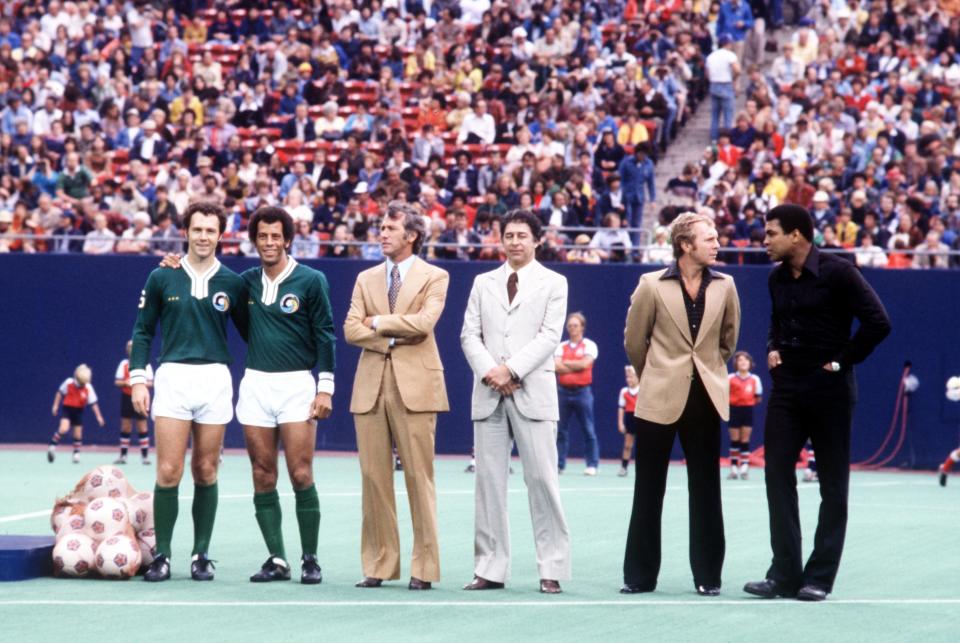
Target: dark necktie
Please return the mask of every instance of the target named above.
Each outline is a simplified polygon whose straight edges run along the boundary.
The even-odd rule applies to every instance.
[[[401,284],[400,277],[400,272],[398,266],[394,265],[391,272],[391,281],[388,293],[389,308],[391,313],[393,313],[395,308]]]
[[[507,283],[507,287],[508,299],[511,304],[515,297],[517,293],[518,283],[518,277],[517,272],[512,272],[508,278]]]

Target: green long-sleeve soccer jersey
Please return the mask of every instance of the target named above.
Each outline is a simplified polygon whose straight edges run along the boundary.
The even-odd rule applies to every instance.
[[[246,289],[243,279],[218,261],[206,274],[197,274],[185,260],[181,269],[156,269],[151,273],[141,294],[137,319],[134,327],[130,360],[131,379],[136,379],[138,372],[145,368],[150,359],[151,345],[159,321],[162,335],[162,345],[159,362],[204,363],[232,363],[227,343],[227,319],[232,318],[242,336],[246,337]]]
[[[241,276],[247,288],[249,329],[247,368],[267,372],[285,372],[317,369],[322,373],[333,373],[335,365],[335,337],[328,283],[323,273],[298,263],[292,258],[288,258],[288,265],[272,283],[265,275],[261,266],[244,271]]]

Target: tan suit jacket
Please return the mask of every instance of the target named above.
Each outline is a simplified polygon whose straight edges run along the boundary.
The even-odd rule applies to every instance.
[[[735,350],[739,332],[740,314],[739,298],[732,277],[715,272],[706,289],[703,319],[695,343],[692,338],[682,292],[682,281],[675,279],[662,279],[667,269],[643,274],[632,296],[626,322],[624,346],[629,360],[636,370],[640,383],[635,415],[641,419],[660,424],[672,424],[679,419],[686,405],[694,368],[698,372],[712,402],[723,420],[729,419],[729,387],[726,363]]]
[[[443,412],[449,410],[443,368],[433,330],[444,308],[449,279],[446,271],[417,258],[409,270],[400,288],[394,314],[390,315],[384,263],[358,274],[344,328],[346,342],[363,348],[355,376],[350,411],[356,414],[367,413],[373,409],[380,391],[387,355],[392,359],[395,372],[401,375],[396,381],[404,406],[411,412]],[[427,338],[419,344],[390,347],[390,337],[409,337],[424,334]],[[378,316],[376,331],[362,323],[367,316]]]

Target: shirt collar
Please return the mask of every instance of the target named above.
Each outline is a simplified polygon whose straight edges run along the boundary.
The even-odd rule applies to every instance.
[[[804,263],[803,270],[810,272],[813,276],[818,277],[820,276],[820,254],[818,249],[815,245],[811,245],[810,251]]]
[[[386,260],[386,267],[388,282],[394,266],[395,264],[399,269],[401,283],[405,280],[406,275],[416,259],[416,255],[411,255],[411,256],[396,264],[388,258]]]
[[[670,280],[668,279],[680,280],[681,276],[678,264],[675,260],[666,270],[659,280]],[[707,282],[718,277],[717,273],[713,272],[707,265],[703,269],[703,277]]]
[[[514,271],[510,266],[509,262],[504,262],[504,268],[505,272],[508,277],[512,272],[516,272],[518,276],[518,284],[523,283],[525,279],[529,279],[533,271],[534,267],[538,262],[534,259],[518,270]]]

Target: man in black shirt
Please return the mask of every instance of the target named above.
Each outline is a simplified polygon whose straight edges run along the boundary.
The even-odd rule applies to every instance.
[[[847,519],[851,421],[857,393],[853,365],[862,362],[890,332],[890,320],[877,295],[853,264],[834,255],[819,252],[813,245],[813,218],[805,208],[795,205],[781,205],[768,212],[764,240],[770,258],[781,263],[771,271],[769,286],[772,302],[772,315],[768,341],[768,364],[773,382],[765,427],[765,473],[773,559],[764,581],[746,583],[745,592],[766,598],[785,597],[819,601],[832,591],[843,547]],[[813,553],[803,567],[795,469],[799,453],[809,437],[816,453],[821,492],[821,503]],[[860,323],[857,332],[849,337],[854,318]]]

